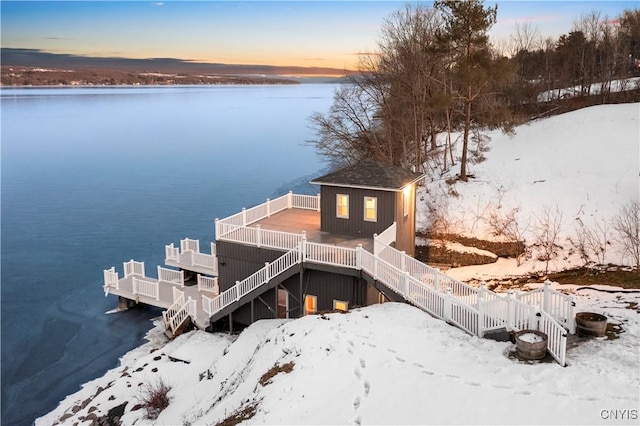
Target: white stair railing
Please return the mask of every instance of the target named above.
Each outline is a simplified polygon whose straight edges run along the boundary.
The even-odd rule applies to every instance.
[[[164,322],[166,329],[170,329],[171,320],[178,312],[185,303],[184,294],[183,294],[176,298],[173,303],[167,310],[162,312]]]
[[[266,263],[265,266],[253,274],[241,281],[236,282],[234,286],[228,289],[217,296],[210,299],[206,297],[202,298],[204,311],[212,315],[237,301],[242,297],[284,272],[296,264],[302,262],[301,247],[297,247],[277,259],[271,263]]]

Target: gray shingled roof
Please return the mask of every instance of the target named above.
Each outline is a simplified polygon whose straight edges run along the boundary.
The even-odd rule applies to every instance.
[[[365,160],[317,178],[311,181],[312,184],[318,184],[322,185],[367,188],[379,189],[393,191],[399,191],[408,184],[415,182],[424,177],[424,174],[410,171],[400,167],[383,164],[370,160]]]

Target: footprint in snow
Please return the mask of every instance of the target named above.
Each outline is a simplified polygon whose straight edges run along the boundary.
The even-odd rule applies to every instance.
[[[361,368],[365,368],[366,366],[365,360],[362,358],[360,358],[359,361]]]
[[[426,370],[422,370],[421,372],[428,375],[434,375],[435,373],[431,371]]]
[[[353,349],[350,345],[347,349],[347,350],[349,354],[353,354]]]
[[[467,382],[465,383],[471,386],[476,386],[476,387],[481,385],[480,383],[476,382]]]
[[[422,364],[415,362],[412,364],[417,367],[422,368],[424,367]]]
[[[357,425],[361,425],[361,418],[362,417],[358,416],[354,419],[354,424]]]
[[[356,397],[353,402],[354,408],[354,409],[358,409],[360,405],[361,401],[360,402],[360,397]]]
[[[357,369],[354,369],[354,375],[355,375],[357,379],[360,379],[362,377],[362,373],[359,369],[355,368]]]
[[[400,362],[405,362],[405,359],[404,359],[400,357],[397,356],[394,358]]]
[[[369,381],[365,380],[364,385],[364,395],[367,397],[370,391],[370,385]]]

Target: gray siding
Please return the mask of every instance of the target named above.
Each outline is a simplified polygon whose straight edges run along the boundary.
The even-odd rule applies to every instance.
[[[372,237],[374,233],[381,233],[395,221],[396,211],[396,193],[389,191],[380,191],[356,188],[336,187],[321,185],[321,231],[363,237]],[[364,197],[377,197],[377,222],[370,222],[364,220]],[[349,194],[349,219],[338,218],[336,214],[336,194]]]
[[[265,266],[265,262],[272,262],[286,252],[260,248],[222,241],[218,241],[216,244],[219,267],[218,281],[220,290],[222,292],[235,285],[236,281],[241,281],[248,277]]]

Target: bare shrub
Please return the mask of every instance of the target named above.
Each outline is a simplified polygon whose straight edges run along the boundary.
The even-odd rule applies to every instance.
[[[146,410],[146,416],[148,419],[155,420],[164,409],[169,406],[170,399],[167,393],[171,390],[171,386],[168,385],[161,379],[156,382],[144,384],[141,389],[138,399],[140,403],[140,406]]]
[[[587,246],[588,240],[589,229],[584,225],[583,221],[579,217],[574,224],[574,230],[573,237],[568,237],[567,239],[572,246],[576,249],[580,257],[583,262],[583,266],[585,266],[589,263],[590,259]]]
[[[558,254],[557,249],[562,247],[557,244],[562,226],[562,213],[557,204],[553,208],[548,205],[543,206],[542,212],[536,216],[536,222],[534,226],[534,232],[537,246],[541,249],[542,253],[538,260],[545,261],[545,274],[548,274],[548,269],[549,261]]]
[[[608,221],[602,219],[601,221],[597,221],[593,227],[588,228],[587,238],[587,242],[586,242],[588,250],[595,256],[599,264],[605,264],[605,260],[607,251],[607,247],[611,244],[610,238],[610,230]]]
[[[627,204],[622,206],[617,216],[613,220],[613,227],[617,234],[616,239],[620,245],[623,258],[630,258],[635,267],[640,269],[640,202],[636,201],[632,201]]]
[[[489,212],[486,218],[486,222],[494,236],[500,236],[512,243],[515,251],[513,254],[516,259],[517,265],[520,267],[522,256],[525,252],[524,236],[528,229],[529,225],[528,221],[524,222],[519,218],[520,208],[516,207],[509,210],[499,210],[495,209]]]

